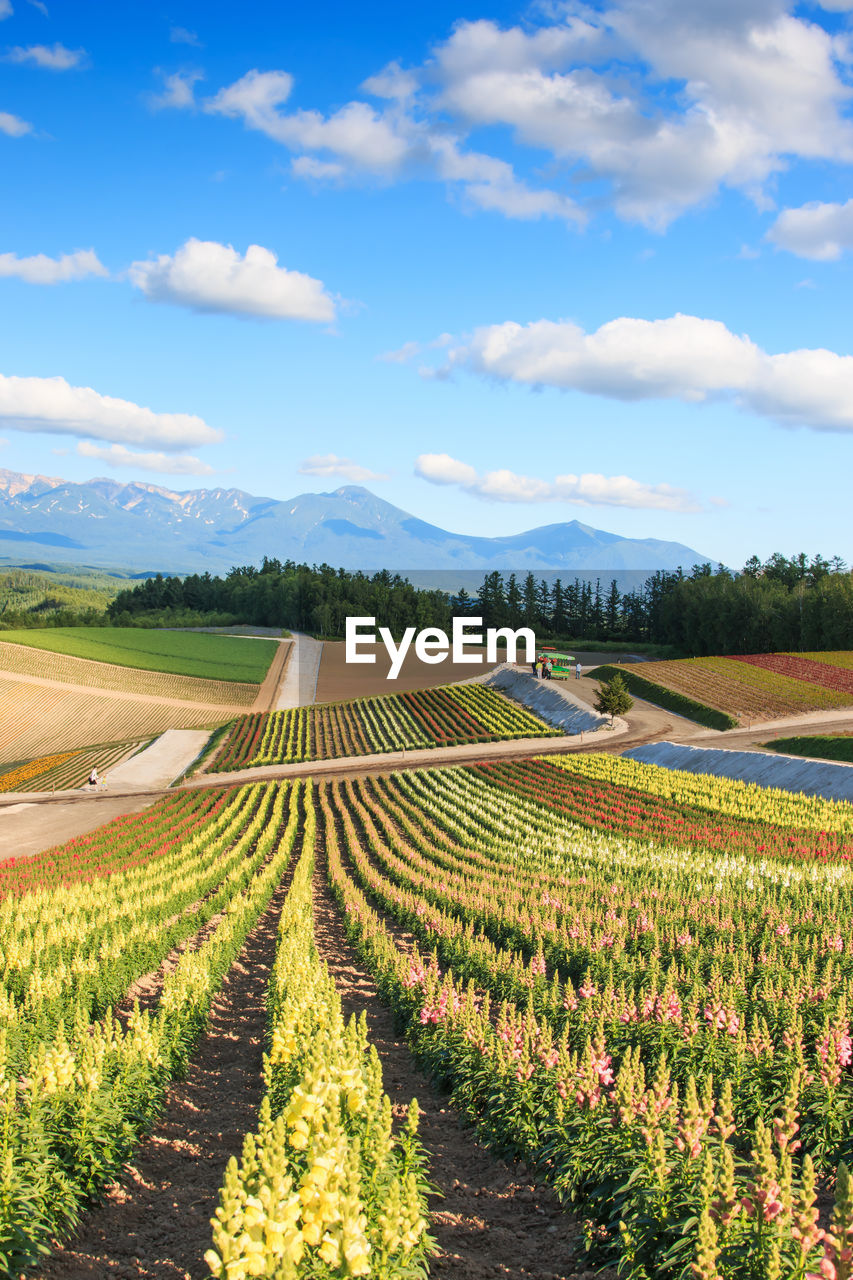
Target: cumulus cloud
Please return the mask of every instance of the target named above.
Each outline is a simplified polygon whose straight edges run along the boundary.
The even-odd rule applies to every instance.
[[[518,474],[506,469],[491,470],[481,474],[473,467],[444,453],[419,455],[415,465],[415,474],[433,484],[454,486],[485,500],[510,503],[569,503],[585,506],[610,506],[685,512],[700,510],[695,499],[684,490],[664,484],[648,485],[626,476],[607,476],[597,473],[559,475],[549,481]]]
[[[222,90],[206,104],[206,111],[242,119],[247,127],[261,131],[274,140],[295,149],[328,151],[368,172],[382,174],[396,171],[406,159],[410,143],[404,133],[398,130],[392,117],[379,113],[364,102],[350,102],[326,118],[315,110],[300,110],[289,114],[279,111],[279,107],[290,97],[294,78],[284,71],[262,72],[255,69],[230,86]]]
[[[782,212],[768,232],[768,239],[780,247],[801,257],[821,261],[833,261],[838,259],[846,249],[853,249],[853,198],[844,203],[832,203],[810,202],[798,208],[787,209]]]
[[[55,259],[43,254],[21,258],[12,253],[0,254],[0,277],[15,277],[32,284],[49,285],[82,279],[92,275],[102,277],[108,276],[108,271],[99,260],[94,250],[78,250]]]
[[[441,83],[441,106],[472,126],[505,125],[523,145],[546,149],[559,160],[610,182],[614,206],[623,217],[660,229],[687,207],[707,199],[723,184],[738,186],[760,199],[764,183],[793,156],[846,161],[853,159],[853,126],[843,115],[850,96],[845,70],[846,44],[816,23],[790,15],[779,0],[740,5],[716,4],[683,6],[671,0],[624,0],[600,15],[575,18],[530,32],[484,20],[459,23],[450,38],[435,50],[435,72]],[[637,75],[629,85],[613,76],[613,63],[632,64]],[[678,91],[678,97],[659,98],[662,84]]]
[[[477,329],[466,343],[450,348],[444,374],[461,367],[500,381],[571,390],[628,401],[653,398],[678,399],[691,403],[731,397],[740,405],[781,424],[830,431],[853,431],[853,357],[821,349],[768,354],[746,336],[731,333],[722,322],[680,314],[655,321],[623,317],[611,321],[589,334],[573,322],[540,320],[526,325],[508,322]]]
[[[164,76],[164,90],[158,94],[153,93],[146,95],[147,104],[152,110],[177,109],[189,109],[195,107],[195,84],[204,78],[203,72],[196,70],[180,71]]]
[[[232,246],[191,238],[173,255],[162,255],[151,260],[133,262],[128,276],[150,301],[177,304],[198,312],[253,316],[264,318],[330,321],[335,318],[335,304],[322,282],[303,273],[278,266],[276,254],[260,245],[250,245],[242,257]]]
[[[5,56],[5,60],[21,64],[30,64],[53,71],[64,71],[80,67],[88,56],[84,49],[70,50],[58,42],[51,46],[39,45],[12,48]]]
[[[123,468],[152,471],[172,475],[209,475],[215,471],[209,464],[192,455],[168,455],[162,452],[134,452],[122,445],[100,446],[88,441],[80,441],[77,446],[77,453],[82,456],[101,461],[113,468]]]
[[[0,131],[10,137],[19,137],[31,132],[33,128],[32,124],[8,112],[0,111]]]
[[[417,77],[394,64],[365,82],[366,91],[387,101],[380,111],[365,102],[352,101],[327,116],[315,110],[282,111],[293,91],[293,77],[285,71],[252,71],[205,102],[206,111],[243,120],[245,127],[261,132],[276,142],[300,153],[292,162],[293,175],[314,180],[368,177],[386,180],[422,174],[461,188],[470,206],[502,213],[508,217],[528,220],[548,217],[577,222],[582,219],[573,201],[561,193],[528,186],[506,161],[462,148],[459,138],[422,120],[409,101],[418,86]]]
[[[20,377],[0,375],[0,420],[5,428],[28,432],[55,433],[143,447],[158,447],[169,452],[219,441],[223,433],[211,427],[200,417],[184,413],[159,413],[126,400],[103,395],[88,387],[71,386],[63,377]]]
[[[304,460],[299,468],[299,474],[322,477],[338,477],[346,479],[353,483],[360,483],[384,481],[389,478],[387,474],[378,473],[362,466],[351,459],[340,457],[332,453],[324,455],[314,455]]]

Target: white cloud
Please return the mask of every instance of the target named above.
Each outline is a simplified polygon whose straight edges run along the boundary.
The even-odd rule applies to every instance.
[[[169,451],[217,442],[222,438],[222,432],[211,427],[200,417],[184,413],[158,413],[129,401],[103,395],[88,387],[71,386],[63,377],[21,377],[0,375],[0,420],[7,429],[77,436],[145,447],[157,447]]]
[[[408,69],[392,62],[361,85],[380,104],[352,101],[333,111],[287,110],[295,85],[289,72],[253,70],[206,102],[205,110],[239,119],[298,154],[293,172],[307,178],[375,177],[387,182],[417,176],[460,186],[469,205],[519,219],[550,217],[580,224],[583,216],[568,192],[589,191],[592,208],[609,202],[620,217],[660,230],[685,211],[714,197],[723,186],[738,188],[761,208],[769,208],[773,179],[795,159],[853,163],[851,38],[821,26],[819,12],[796,16],[793,0],[700,0],[620,0],[598,7],[567,0],[532,9],[525,26],[503,27],[491,20],[460,21],[420,66]],[[472,131],[497,126],[509,131],[519,154],[501,159],[469,148]],[[521,165],[541,167],[544,157],[556,189],[534,187]],[[853,0],[825,0],[824,8],[847,12]]]
[[[153,110],[174,109],[191,109],[196,105],[194,87],[197,82],[204,79],[204,73],[197,70],[192,71],[180,71],[164,77],[164,91],[159,94],[146,94],[147,105]]]
[[[607,476],[596,473],[558,475],[551,482],[518,474],[506,469],[499,469],[480,474],[473,467],[444,453],[419,455],[415,465],[415,473],[432,484],[456,486],[473,495],[486,500],[510,503],[569,503],[585,506],[599,505],[684,512],[699,510],[698,503],[685,491],[665,484],[647,485],[625,476]]]
[[[362,483],[388,480],[388,475],[371,471],[350,459],[340,457],[334,454],[314,455],[304,460],[299,468],[299,474],[322,477],[342,477],[353,483]]]
[[[407,341],[400,349],[392,350],[381,354],[376,358],[382,362],[403,364],[407,363],[420,354],[423,349],[420,343],[413,341]]]
[[[88,56],[84,49],[70,50],[58,42],[52,46],[38,45],[12,48],[4,57],[7,61],[21,64],[30,63],[41,68],[56,71],[63,71],[80,67]]]
[[[0,277],[16,277],[30,284],[49,285],[82,279],[92,275],[104,277],[109,274],[92,249],[61,255],[57,260],[42,253],[23,258],[11,253],[0,254]]]
[[[260,245],[250,245],[242,257],[232,246],[192,238],[172,255],[162,255],[152,260],[134,262],[129,269],[130,279],[150,301],[172,303],[200,312],[330,322],[335,317],[335,304],[322,282],[303,273],[278,266],[276,254]]]
[[[577,224],[586,219],[573,200],[547,189],[532,189],[517,178],[511,165],[504,161],[482,153],[460,151],[457,139],[445,135],[437,135],[430,139],[429,146],[435,161],[438,176],[447,181],[464,183],[465,195],[481,209],[503,212],[508,217],[524,220],[538,219],[543,216],[561,218]]]
[[[610,182],[612,200],[620,215],[660,229],[686,208],[710,197],[722,183],[741,187],[754,198],[763,198],[762,185],[793,156],[841,161],[853,159],[853,125],[841,114],[849,101],[844,43],[813,22],[789,16],[780,0],[756,0],[751,4],[682,5],[672,0],[623,0],[601,15],[592,13],[530,32],[485,20],[458,23],[451,37],[435,51],[434,69],[441,85],[441,105],[471,127],[503,124],[513,129],[518,142],[551,152],[559,160]],[[633,69],[633,80],[617,79],[612,64]]]
[[[170,31],[170,41],[173,43],[179,43],[189,45],[195,47],[203,47],[196,32],[181,26],[173,26]]]
[[[49,12],[46,4],[41,0],[28,0],[28,3],[39,11],[45,18],[49,18]]]
[[[274,140],[293,149],[327,151],[367,172],[384,175],[399,169],[407,157],[411,141],[396,129],[393,117],[380,114],[366,103],[350,102],[326,118],[320,112],[300,110],[288,115],[277,110],[290,97],[294,78],[284,71],[263,72],[252,70],[232,85],[222,90],[206,104],[206,111],[242,119],[247,127],[261,131]]]
[[[302,155],[291,159],[291,169],[295,176],[305,179],[330,180],[342,177],[346,171],[342,164],[332,161],[323,161],[308,155]]]
[[[327,117],[316,111],[299,110],[289,114],[280,110],[292,94],[294,77],[283,71],[252,71],[208,101],[204,110],[243,120],[246,127],[256,130],[294,151],[327,153],[331,160],[304,153],[292,160],[292,172],[300,178],[323,179],[369,176],[385,180],[422,173],[461,187],[471,205],[516,219],[561,218],[574,223],[584,220],[572,199],[548,189],[534,189],[518,178],[510,164],[494,157],[461,149],[459,140],[444,129],[434,129],[417,119],[408,102],[416,87],[416,79],[393,64],[364,84],[369,93],[391,100],[391,105],[379,112],[364,102],[350,102]]]
[[[13,13],[13,9],[10,0],[0,0],[0,20],[10,17]]]
[[[380,98],[403,102],[413,97],[419,88],[418,78],[410,72],[405,71],[395,62],[391,62],[379,73],[366,79],[361,86],[365,92]]]
[[[853,249],[853,198],[843,204],[812,202],[798,208],[785,209],[779,216],[767,234],[767,238],[780,247],[802,257],[820,261],[836,261],[845,249]]]
[[[451,348],[442,374],[463,367],[490,378],[538,387],[553,387],[629,401],[654,398],[677,399],[691,403],[731,397],[740,405],[786,426],[803,426],[826,431],[853,431],[853,357],[821,349],[768,354],[747,337],[733,334],[719,321],[680,314],[654,321],[621,316],[589,334],[573,322],[540,320],[524,326],[511,321],[476,330],[467,343]]]
[[[0,111],[0,132],[12,137],[20,137],[32,131],[33,127],[30,123],[8,112]]]
[[[210,465],[198,458],[190,455],[168,455],[162,452],[149,452],[141,453],[128,450],[124,445],[99,446],[89,441],[80,441],[77,446],[77,453],[82,456],[99,460],[114,468],[125,468],[151,471],[173,475],[209,475],[215,472]]]

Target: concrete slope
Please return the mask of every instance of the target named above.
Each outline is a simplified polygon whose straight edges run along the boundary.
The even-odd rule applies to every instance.
[[[300,633],[293,633],[293,642],[283,680],[273,706],[274,710],[284,710],[314,704],[323,647],[322,642]]]
[[[794,756],[717,748],[706,748],[660,741],[632,748],[623,753],[627,758],[676,770],[740,780],[768,788],[773,788],[836,800],[853,801],[853,765],[804,759]]]
[[[567,734],[593,731],[602,728],[609,723],[608,718],[592,710],[589,705],[573,695],[563,682],[538,679],[530,672],[505,664],[480,678],[479,682],[504,694],[523,705],[553,727],[561,729]]]
[[[168,730],[159,737],[146,749],[109,771],[106,784],[111,792],[140,788],[152,788],[168,786],[187,769],[203,750],[210,735],[208,730]]]

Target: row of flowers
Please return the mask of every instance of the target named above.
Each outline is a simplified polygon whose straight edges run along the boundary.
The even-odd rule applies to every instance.
[[[453,873],[441,843],[454,845],[446,829],[454,813],[460,878],[465,863],[479,921],[498,920],[496,880],[475,883],[474,867],[489,860],[513,887],[520,877],[513,850],[520,849],[522,868],[530,845],[521,832],[533,827],[535,811],[521,804],[514,832],[501,811],[495,825],[505,825],[503,848],[470,838],[477,820],[495,808],[495,796],[459,785],[450,816],[434,821],[451,770],[323,795],[326,839],[338,896],[397,1010],[404,1012],[415,1044],[453,1087],[459,1104],[499,1140],[539,1163],[562,1194],[583,1198],[608,1241],[621,1252],[627,1275],[743,1276],[743,1257],[755,1258],[754,1275],[844,1275],[844,1251],[853,1243],[853,1206],[841,1177],[836,1219],[831,1230],[818,1226],[814,1163],[828,1167],[847,1150],[851,1118],[851,1058],[846,973],[832,992],[815,991],[817,1009],[806,1007],[784,1030],[750,1010],[726,1008],[729,992],[708,989],[706,971],[696,970],[692,1010],[677,988],[689,974],[673,964],[657,990],[615,985],[612,965],[602,988],[590,975],[575,987],[551,972],[531,927],[526,952],[515,954],[515,995],[497,1009],[494,996],[512,990],[498,964],[489,980],[488,948],[477,947],[488,937],[455,911],[436,910],[437,895],[453,898]],[[614,897],[600,870],[629,851],[588,837],[573,848],[579,868],[584,870],[574,884],[555,878],[548,896],[562,895],[566,918],[578,917],[571,899],[590,882],[605,917]],[[353,877],[356,874],[387,910],[438,950],[431,963],[399,948]],[[421,833],[422,850],[411,858],[408,874],[395,853],[390,831]],[[432,895],[400,888],[405,875],[424,874],[424,858],[442,856],[434,870]],[[770,1010],[785,967],[772,968],[762,999]],[[334,817],[343,822],[351,873],[338,850]],[[672,864],[656,867],[646,886],[651,889],[671,878]],[[744,985],[753,984],[763,968],[759,956]],[[844,909],[849,911],[850,873],[845,873]],[[827,948],[837,967],[845,951]],[[687,945],[692,961],[702,942]],[[673,885],[672,907],[684,885]],[[389,860],[384,877],[375,864]]]
[[[720,815],[767,824],[783,829],[808,830],[853,836],[853,806],[847,803],[706,774],[693,773],[635,761],[626,757],[592,753],[550,756],[548,761],[572,774],[623,787],[692,810],[704,810],[711,821],[718,821]]]
[[[258,856],[248,877],[239,872],[229,877],[230,893],[213,930],[196,949],[186,949],[174,969],[165,978],[156,1013],[134,1009],[126,1020],[109,1013],[91,1025],[81,1019],[62,1024],[33,1047],[21,1071],[4,1056],[0,1060],[0,1274],[16,1275],[44,1252],[48,1240],[67,1231],[78,1219],[83,1206],[121,1169],[137,1138],[155,1116],[168,1081],[183,1073],[194,1046],[206,1027],[211,1001],[283,874],[295,841],[300,818],[299,805],[291,802],[287,823],[269,822],[258,837]],[[205,843],[201,834],[197,853]]]
[[[404,1124],[393,1133],[391,1103],[383,1090],[381,1067],[375,1049],[368,1043],[364,1019],[345,1021],[334,984],[313,943],[311,882],[314,863],[315,818],[312,808],[306,816],[303,850],[281,915],[277,951],[268,991],[269,1037],[264,1066],[266,1089],[257,1129],[245,1138],[241,1159],[232,1158],[227,1168],[213,1225],[213,1246],[205,1256],[212,1274],[222,1280],[242,1280],[249,1276],[374,1276],[392,1280],[411,1280],[426,1273],[425,1261],[431,1242],[427,1233],[425,1159],[417,1139],[418,1104],[411,1102]]]
[[[219,771],[264,765],[398,751],[406,749],[527,737],[553,736],[559,732],[499,693],[479,685],[442,687],[408,693],[383,695],[346,702],[239,717],[227,735],[212,767]]]
[[[688,846],[767,857],[853,860],[853,836],[806,828],[797,828],[749,818],[727,818],[695,805],[678,802],[609,781],[585,776],[582,764],[579,774],[550,760],[541,759],[518,764],[502,762],[480,766],[481,776],[501,789],[510,788],[519,795],[553,809],[581,825],[633,837]]]
[[[249,881],[268,852],[267,830],[280,820],[284,797],[274,788],[253,787],[237,794],[204,824],[198,824],[156,858],[129,870],[0,903],[0,994],[6,1034],[2,1049],[11,1070],[62,1022],[84,1025],[117,1004],[134,981],[157,968],[164,956],[194,934],[222,910]]]
[[[24,784],[64,763],[80,753],[76,750],[37,758],[8,772],[0,775],[0,792],[14,792]]]

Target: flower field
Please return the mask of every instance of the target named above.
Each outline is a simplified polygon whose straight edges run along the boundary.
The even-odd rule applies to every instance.
[[[766,857],[853,861],[853,836],[820,829],[800,828],[746,818],[727,818],[694,805],[664,800],[656,795],[573,773],[569,759],[562,768],[547,759],[520,763],[496,763],[476,767],[482,777],[500,789],[510,789],[519,795],[560,812],[584,827],[636,838],[649,839],[657,843]]]
[[[632,673],[643,680],[707,708],[729,715],[742,722],[766,720],[853,705],[853,679],[839,666],[834,672],[831,665],[812,661],[813,655],[749,655],[737,657],[707,657],[643,663],[641,673],[630,667],[616,666],[630,680]],[[682,713],[690,716],[690,710],[686,706]]]
[[[548,757],[552,764],[571,773],[633,790],[665,802],[698,809],[715,818],[721,814],[768,824],[780,829],[799,828],[853,835],[853,809],[849,804],[816,796],[787,792],[737,780],[670,769],[624,757],[593,753],[581,755]]]
[[[843,1161],[851,1158],[853,1043],[850,1036],[852,871],[844,864],[766,861],[751,854],[703,853],[582,831],[554,813],[486,783],[473,771],[445,770],[320,786],[321,823],[332,884],[368,963],[407,1029],[414,1051],[443,1077],[457,1105],[500,1145],[514,1149],[588,1216],[590,1246],[604,1259],[615,1254],[630,1276],[761,1277],[844,1276],[853,1243],[853,1196]],[[817,1192],[842,1160],[832,1221],[818,1217]]]
[[[476,684],[450,686],[240,717],[221,747],[211,769],[225,771],[257,766],[354,756],[395,751],[527,737],[558,736],[560,732],[495,691]]]
[[[424,1161],[417,1140],[417,1107],[411,1107],[403,1132],[394,1136],[378,1061],[367,1045],[363,1025],[345,1022],[310,941],[310,878],[314,855],[313,804],[299,783],[292,787],[252,786],[219,793],[189,792],[36,858],[0,866],[0,1004],[4,1013],[0,1048],[0,1272],[12,1276],[45,1252],[49,1238],[74,1226],[88,1200],[121,1169],[139,1135],[155,1118],[169,1080],[183,1073],[224,977],[292,861],[297,867],[281,919],[281,941],[270,992],[276,1011],[266,1064],[268,1089],[256,1135],[248,1135],[240,1167],[234,1160],[226,1172],[209,1269],[231,1279],[274,1272],[258,1269],[258,1257],[274,1258],[283,1275],[378,1275],[416,1277],[427,1248]],[[126,997],[178,947],[179,960],[164,970],[156,1008],[141,1008]]]
[[[226,973],[283,881],[266,1003],[268,1024],[257,1119],[222,1169],[205,1266],[217,1280],[262,1276],[411,1280],[427,1274],[431,1252],[427,1156],[419,1145],[417,1104],[391,1103],[364,1019],[345,1018],[336,985],[315,941],[314,896],[324,875],[360,957],[416,1059],[490,1145],[519,1158],[576,1213],[566,1227],[585,1236],[589,1262],[637,1280],[840,1280],[853,1256],[853,1033],[853,807],[650,766],[608,755],[577,755],[329,780],[186,790],[37,857],[0,865],[0,1189],[0,1273],[14,1275],[74,1224],[157,1118],[168,1083],[186,1071]]]
[[[53,756],[43,756],[0,775],[0,792],[31,792],[74,789],[84,786],[94,767],[100,774],[135,753],[144,743],[145,739],[59,753]]]

